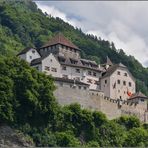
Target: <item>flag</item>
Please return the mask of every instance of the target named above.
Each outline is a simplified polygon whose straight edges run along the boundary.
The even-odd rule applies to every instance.
[[[132,95],[132,93],[131,92],[127,90],[127,94],[130,98]]]

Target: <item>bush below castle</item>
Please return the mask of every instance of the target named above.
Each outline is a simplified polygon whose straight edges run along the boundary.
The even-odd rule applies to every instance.
[[[21,131],[28,137],[33,140],[36,146],[61,146],[65,147],[82,146],[92,147],[107,146],[148,146],[148,129],[146,124],[142,125],[138,119],[134,117],[130,117],[126,116],[113,120],[108,120],[104,114],[100,112],[85,110],[87,109],[81,109],[79,104],[72,104],[68,106],[62,107],[57,103],[55,97],[53,96],[53,92],[55,89],[54,83],[52,78],[41,73],[34,69],[29,66],[26,62],[16,58],[6,58],[0,61],[0,119],[1,123],[6,123],[12,126],[12,127]]]

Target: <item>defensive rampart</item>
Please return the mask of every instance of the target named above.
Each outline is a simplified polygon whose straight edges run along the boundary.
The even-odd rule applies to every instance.
[[[104,93],[100,91],[92,90],[87,89],[82,86],[77,86],[73,87],[69,84],[67,83],[66,85],[66,83],[61,85],[59,84],[57,84],[57,88],[54,94],[58,101],[61,105],[67,105],[73,103],[78,103],[80,104],[82,108],[87,108],[87,109],[100,111],[106,114],[106,115],[109,119],[113,119],[121,116],[122,115],[134,115],[138,117],[142,122],[147,122],[148,124],[148,119],[147,102],[136,103],[132,103],[125,101],[118,100],[107,98],[109,97],[104,97]]]

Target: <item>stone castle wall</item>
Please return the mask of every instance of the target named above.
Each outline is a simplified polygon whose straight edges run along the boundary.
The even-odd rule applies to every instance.
[[[63,83],[62,85],[61,85],[57,83],[57,88],[54,94],[57,99],[58,102],[62,105],[67,105],[73,103],[78,103],[80,104],[82,108],[87,108],[87,109],[100,111],[106,114],[106,115],[109,119],[113,119],[121,116],[122,115],[134,115],[138,117],[142,122],[147,122],[148,124],[148,117],[147,106],[147,102],[139,103],[140,104],[133,103],[129,103],[126,101],[120,102],[119,100],[111,99],[107,97],[104,97],[104,93],[102,92],[87,89],[85,88],[84,90],[83,86],[79,87],[79,86],[74,87],[70,87],[70,84]]]

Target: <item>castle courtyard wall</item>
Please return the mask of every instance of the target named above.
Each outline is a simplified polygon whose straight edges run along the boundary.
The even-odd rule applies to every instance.
[[[89,88],[84,87],[86,86],[80,86],[76,85],[76,87],[72,87],[72,85],[68,83],[64,83],[60,84],[61,83],[56,83],[57,88],[54,94],[57,99],[58,103],[62,105],[68,105],[73,103],[77,103],[81,105],[82,108],[99,111],[103,112],[108,118],[109,119],[114,119],[119,117],[123,115],[133,115],[137,117],[143,122],[144,122],[148,123],[148,117],[147,106],[147,102],[139,103],[140,104],[135,103],[131,103],[124,101],[125,102],[120,102],[120,101],[115,99],[111,99],[107,97],[104,97],[104,93],[100,91],[89,90]]]

